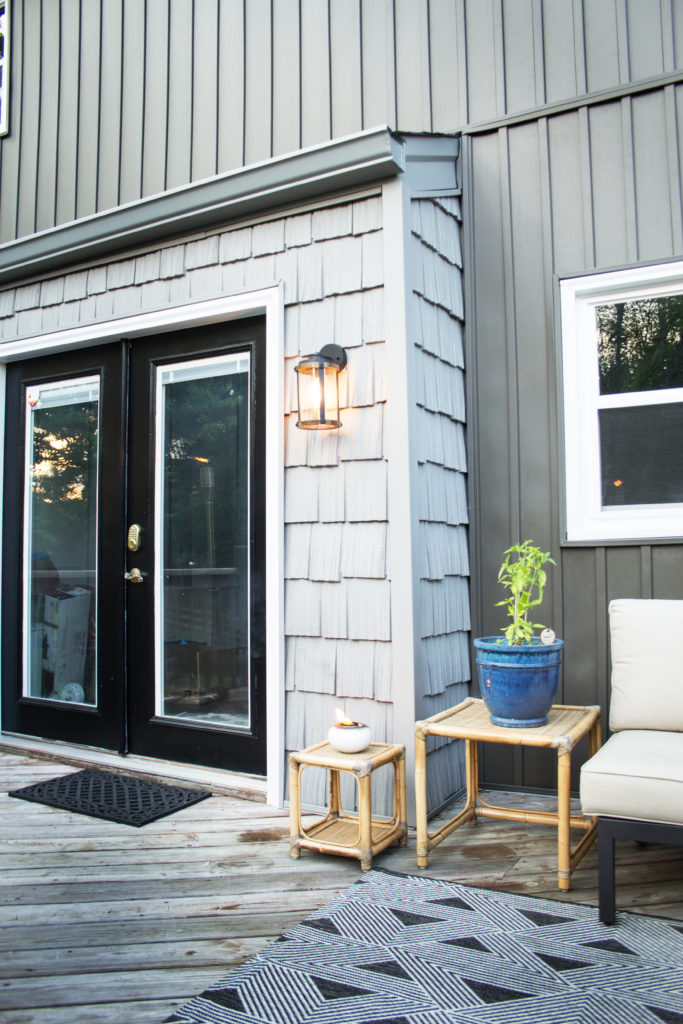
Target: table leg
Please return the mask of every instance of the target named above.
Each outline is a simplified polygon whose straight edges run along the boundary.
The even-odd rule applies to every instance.
[[[289,763],[290,828],[290,856],[295,859],[301,858],[301,851],[299,844],[301,825],[300,778],[300,765],[290,756]]]
[[[329,811],[328,816],[330,819],[335,818],[339,818],[341,808],[340,785],[340,770],[329,768]]]
[[[419,867],[427,867],[429,862],[429,847],[427,809],[426,746],[426,733],[417,726],[415,740],[416,745],[415,754],[415,786],[417,863]]]
[[[601,746],[601,724],[599,718],[594,724],[589,733],[589,757],[593,756]]]
[[[479,799],[478,772],[478,741],[474,740],[466,739],[466,777],[467,797],[466,810],[475,810]],[[471,820],[476,824],[476,813],[474,813]]]
[[[571,866],[570,839],[570,780],[571,758],[570,752],[558,753],[558,889],[565,890],[570,890]]]
[[[405,756],[401,755],[394,763],[394,791],[395,812],[401,833],[397,843],[401,846],[407,846],[407,819],[406,796],[405,761]]]
[[[372,816],[371,789],[371,777],[369,773],[358,778],[359,792],[359,822],[360,844],[360,858],[362,871],[370,869],[372,864]]]

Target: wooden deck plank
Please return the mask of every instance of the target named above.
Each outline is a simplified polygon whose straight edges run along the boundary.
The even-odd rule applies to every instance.
[[[358,879],[361,873],[357,861],[307,852],[296,862],[289,857],[288,813],[255,802],[219,795],[138,830],[7,797],[6,791],[77,769],[13,752],[0,756],[0,1024],[161,1024],[180,1003],[214,982]],[[597,902],[596,848],[592,848],[574,875],[569,893],[556,890],[556,833],[544,826],[487,821],[461,828],[433,851],[426,874],[531,895],[593,904]],[[618,843],[618,907],[683,920],[683,849]],[[392,848],[375,861],[378,865],[419,876],[412,833],[406,849]],[[553,804],[549,797],[528,795],[523,801],[544,810]],[[515,806],[521,795],[496,793],[492,802]]]

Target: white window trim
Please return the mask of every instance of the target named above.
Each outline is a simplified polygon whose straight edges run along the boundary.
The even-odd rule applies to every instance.
[[[683,388],[618,395],[600,396],[595,306],[608,303],[683,293],[683,261],[669,263],[562,280],[560,286],[564,407],[564,440],[566,503],[566,540],[572,542],[633,540],[680,539],[683,535],[683,504],[658,504],[605,509],[601,503],[601,489],[598,411],[603,408],[683,402]]]
[[[10,64],[10,7],[9,0],[0,0],[0,33],[4,38],[4,56],[0,57],[0,136],[6,135],[9,130],[9,86]]]

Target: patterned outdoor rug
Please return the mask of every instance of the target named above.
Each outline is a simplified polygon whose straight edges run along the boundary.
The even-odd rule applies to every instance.
[[[90,816],[139,827],[209,797],[210,793],[179,786],[122,775],[108,771],[86,770],[41,782],[10,792],[10,796],[55,807]]]
[[[341,895],[219,983],[181,1008],[167,1020],[179,1024],[458,1024],[677,1024],[683,1023],[683,923],[619,912],[614,927],[601,926],[594,908],[522,896],[374,869]]]

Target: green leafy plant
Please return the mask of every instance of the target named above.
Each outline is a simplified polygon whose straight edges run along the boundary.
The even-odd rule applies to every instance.
[[[532,623],[528,618],[530,610],[542,602],[544,589],[547,579],[547,574],[543,566],[549,563],[556,564],[549,552],[542,552],[530,539],[506,549],[498,577],[499,582],[509,590],[509,597],[497,602],[496,606],[505,606],[510,623],[503,631],[508,644],[519,645],[530,642],[536,629],[544,629],[541,623]]]

